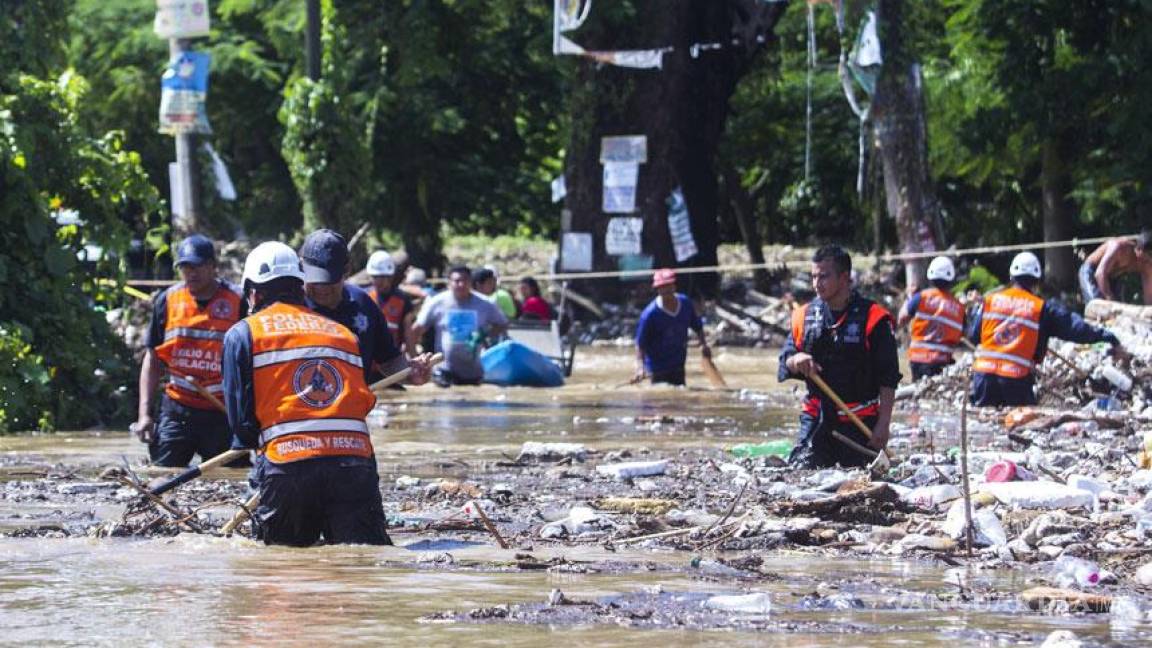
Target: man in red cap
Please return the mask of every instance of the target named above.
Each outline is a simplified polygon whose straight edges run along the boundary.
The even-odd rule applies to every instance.
[[[650,377],[652,383],[685,384],[685,364],[687,353],[688,329],[692,329],[699,336],[703,357],[711,357],[711,351],[704,334],[701,320],[691,301],[686,295],[676,292],[676,276],[673,270],[665,268],[654,272],[652,285],[658,295],[643,311],[638,322],[635,339],[637,348],[635,377],[637,382],[645,377]]]

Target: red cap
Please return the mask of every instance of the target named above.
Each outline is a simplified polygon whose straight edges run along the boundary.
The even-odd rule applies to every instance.
[[[667,285],[674,285],[676,282],[676,274],[672,269],[664,268],[656,271],[653,276],[652,283],[652,288],[658,288]]]
[[[985,472],[985,478],[987,482],[1007,482],[1016,480],[1017,472],[1016,466],[1013,462],[1006,460],[1001,460],[990,465]]]

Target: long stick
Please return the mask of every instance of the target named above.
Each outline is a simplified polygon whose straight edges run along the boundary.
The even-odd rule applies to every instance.
[[[1082,381],[1086,381],[1090,379],[1089,374],[1063,355],[1050,348],[1046,351],[1070,368]]]
[[[860,453],[865,455],[871,459],[875,460],[880,456],[880,452],[867,448],[841,433],[837,431],[832,431],[831,435],[838,440],[848,446]]]
[[[965,528],[967,555],[971,558],[973,549],[973,524],[968,467],[968,452],[967,413],[968,397],[964,393],[962,400],[960,435],[961,435],[961,466],[964,502],[965,502]]]
[[[398,383],[408,378],[412,371],[411,367],[407,367],[376,382],[368,387],[374,392],[379,391]],[[443,361],[444,356],[440,353],[436,353],[429,358],[428,365],[430,369]]]
[[[865,436],[870,442],[872,439],[872,432],[855,413],[844,402],[818,374],[812,373],[808,377],[839,409],[845,413],[847,417]]]
[[[488,517],[477,501],[473,500],[469,504],[474,508],[488,532],[493,535],[499,545],[503,549],[507,549],[508,545],[492,522]]]
[[[239,458],[248,454],[248,449],[233,449],[224,452],[193,467],[152,489],[148,491],[151,495],[158,496],[194,479],[199,477],[205,472]]]
[[[725,388],[728,386],[722,375],[711,358],[701,355],[701,364],[703,372],[713,387]]]
[[[221,533],[226,536],[231,535],[240,524],[250,517],[254,509],[259,504],[260,494],[258,490],[246,501],[242,504],[241,508],[221,529]]]
[[[186,375],[184,379],[193,386],[200,396],[211,403],[220,413],[227,414],[226,406],[214,395],[198,382],[196,378],[190,375]]]
[[[844,402],[819,375],[813,372],[809,377],[859,429],[870,442],[873,438],[872,431],[863,422]],[[887,448],[881,448],[876,454],[869,467],[869,471],[874,474],[880,474],[886,472],[890,466],[890,460]],[[834,432],[832,436],[859,451],[863,447],[851,441],[844,435]]]

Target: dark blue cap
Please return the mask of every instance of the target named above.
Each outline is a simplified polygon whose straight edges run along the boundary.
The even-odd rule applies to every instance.
[[[213,242],[201,234],[193,234],[182,240],[177,249],[175,265],[189,264],[198,265],[209,262],[214,262],[216,258]]]
[[[343,280],[348,261],[348,249],[344,237],[331,229],[320,229],[310,234],[305,240],[299,252],[305,275],[305,283],[335,283]]]

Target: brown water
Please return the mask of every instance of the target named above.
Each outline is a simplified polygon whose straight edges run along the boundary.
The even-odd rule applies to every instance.
[[[264,547],[248,540],[185,535],[169,539],[0,539],[0,644],[304,644],[361,643],[521,645],[670,643],[676,645],[845,645],[1000,644],[1032,639],[1066,627],[1095,642],[1143,645],[1152,635],[1152,626],[1115,623],[1108,615],[1052,616],[1027,612],[1011,598],[955,605],[938,598],[955,590],[944,581],[946,566],[921,561],[828,559],[784,551],[765,554],[766,566],[782,578],[751,584],[700,579],[692,570],[586,575],[493,571],[493,564],[510,562],[513,552],[488,547],[452,548],[455,567],[435,567],[422,560],[443,552],[418,552],[402,548],[324,547],[304,550]],[[447,391],[429,387],[400,392],[388,402],[388,428],[377,430],[375,440],[385,478],[398,474],[469,474],[483,469],[483,462],[515,455],[523,441],[575,441],[600,450],[646,447],[667,451],[686,446],[722,447],[737,442],[790,436],[793,412],[729,392],[615,386],[627,379],[632,360],[626,350],[605,350],[580,355],[574,384],[558,390],[478,388]],[[541,626],[418,622],[421,615],[507,603],[539,603],[556,587],[572,598],[601,598],[644,591],[656,586],[673,593],[735,593],[746,587],[772,594],[774,620],[826,623],[828,631],[775,634],[719,631],[639,630],[615,625]],[[39,465],[66,464],[87,473],[120,462],[121,454],[138,461],[143,449],[123,432],[0,437],[0,453],[29,470]],[[730,349],[716,357],[731,386],[787,395],[776,383],[774,353]],[[681,568],[690,558],[685,553],[636,550],[612,553],[586,545],[575,547],[535,547],[537,558],[559,555],[578,560],[646,561]],[[835,583],[867,604],[866,609],[805,610],[800,601],[822,583]],[[969,573],[978,588],[1014,593],[1026,587],[1026,574],[1005,571]],[[0,511],[2,517],[52,509],[52,502]],[[403,533],[396,541],[409,544],[435,537]],[[682,424],[659,423],[658,415],[692,417]],[[699,374],[689,373],[690,384],[705,385]],[[849,625],[863,633],[840,634]]]

